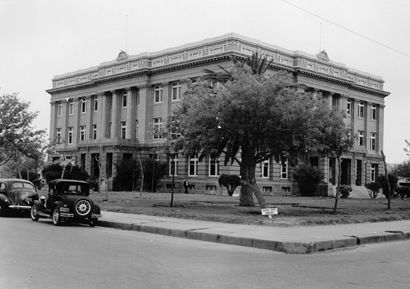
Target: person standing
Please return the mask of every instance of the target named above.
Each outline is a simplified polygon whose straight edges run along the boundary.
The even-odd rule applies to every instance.
[[[186,194],[190,193],[188,192],[189,184],[188,179],[185,179],[184,183],[183,183],[185,191],[184,190],[185,194]]]

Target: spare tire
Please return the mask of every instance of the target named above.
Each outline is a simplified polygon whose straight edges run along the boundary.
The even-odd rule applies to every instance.
[[[74,208],[75,214],[80,217],[86,217],[90,215],[91,214],[92,206],[91,202],[89,200],[85,199],[80,199],[75,203]]]

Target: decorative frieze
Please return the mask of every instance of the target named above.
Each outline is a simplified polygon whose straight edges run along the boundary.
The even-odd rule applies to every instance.
[[[382,78],[348,68],[342,64],[336,63],[331,61],[325,51],[323,51],[316,55],[311,55],[298,51],[291,51],[257,41],[235,34],[229,34],[223,36],[175,48],[169,49],[156,53],[150,53],[124,58],[118,58],[114,61],[104,63],[99,66],[55,77],[53,80],[53,90],[83,84],[91,83],[100,79],[140,71],[144,69],[156,69],[162,67],[168,67],[174,64],[194,62],[202,59],[229,53],[241,54],[246,57],[257,51],[262,55],[267,56],[268,60],[273,59],[273,63],[278,65],[296,69],[302,69],[318,75],[328,76],[346,82],[350,82],[360,86],[383,91],[383,82]]]

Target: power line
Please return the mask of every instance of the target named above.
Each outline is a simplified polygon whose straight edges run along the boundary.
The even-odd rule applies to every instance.
[[[331,24],[337,27],[347,31],[358,36],[376,44],[383,47],[393,51],[409,58],[410,58],[410,55],[404,52],[387,45],[383,43],[373,39],[367,36],[353,30],[344,26],[334,22],[317,14],[298,6],[288,1],[284,0],[279,0],[287,4],[304,12],[318,18]]]

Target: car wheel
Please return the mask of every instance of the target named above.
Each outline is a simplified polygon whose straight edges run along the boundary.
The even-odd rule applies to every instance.
[[[92,227],[96,226],[98,222],[98,219],[96,218],[91,218],[89,221],[89,225]]]
[[[52,221],[55,226],[56,226],[60,225],[61,221],[60,213],[59,211],[59,207],[57,207],[53,210],[52,217]]]
[[[38,213],[37,215],[37,210],[36,205],[33,205],[31,208],[30,212],[30,216],[33,221],[38,221],[39,217]]]
[[[80,217],[87,217],[91,212],[92,207],[91,202],[85,199],[81,199],[80,201],[79,199],[75,205],[75,213]]]
[[[7,213],[7,209],[8,209],[7,205],[3,202],[0,202],[0,216],[5,216]]]
[[[95,227],[96,223],[96,219],[90,219],[90,223],[89,221],[90,227]]]

